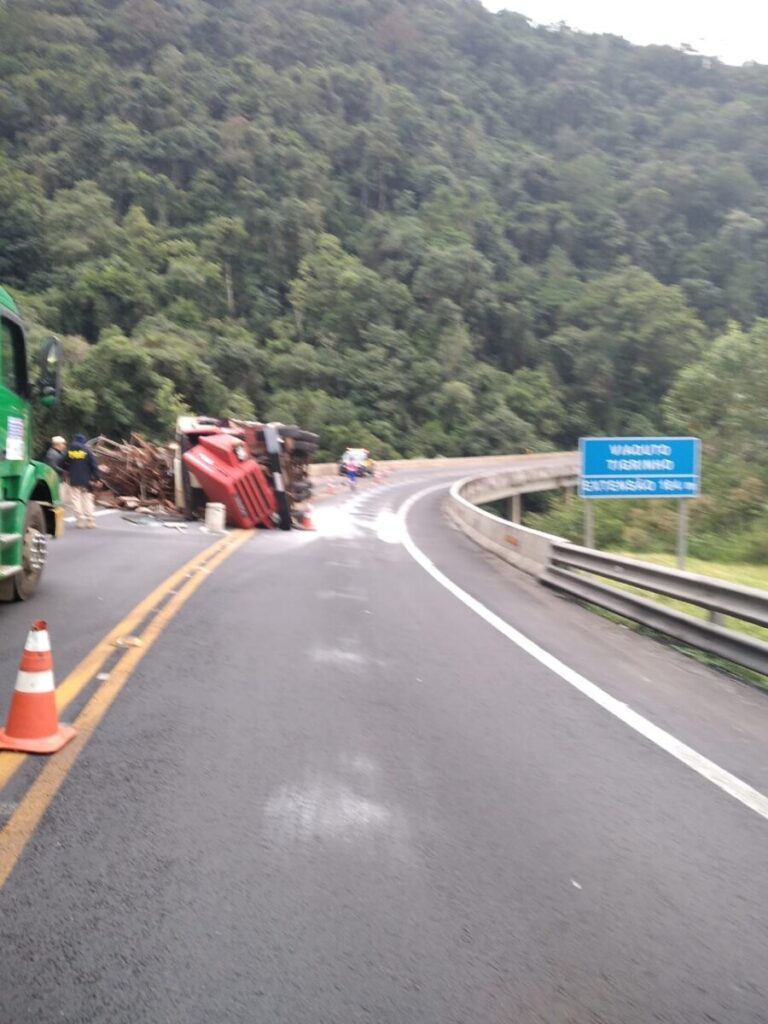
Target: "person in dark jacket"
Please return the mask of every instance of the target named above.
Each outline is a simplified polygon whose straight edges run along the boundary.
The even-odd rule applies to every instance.
[[[61,464],[65,455],[67,446],[65,438],[58,436],[51,437],[50,445],[46,453],[44,462],[61,475],[62,471]]]
[[[62,466],[67,450],[67,446],[65,438],[57,435],[51,438],[50,445],[44,459],[45,463],[55,470],[60,479],[60,485],[59,490],[61,503],[67,508],[70,504],[69,488],[64,476]]]
[[[93,489],[100,479],[98,468],[94,454],[87,444],[84,435],[76,433],[66,452],[61,467],[67,478],[70,488],[70,498],[78,528],[95,528]]]

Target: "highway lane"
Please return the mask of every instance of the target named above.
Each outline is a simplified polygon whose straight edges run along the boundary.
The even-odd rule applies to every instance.
[[[768,694],[691,659],[669,645],[593,614],[576,603],[555,595],[531,578],[488,554],[442,520],[440,512],[442,493],[426,494],[413,509],[409,519],[410,532],[419,549],[455,583],[552,655],[643,715],[764,793],[768,793]]]
[[[215,538],[193,523],[181,531],[160,525],[136,525],[130,520],[141,518],[127,513],[111,512],[98,516],[96,530],[78,530],[68,523],[62,539],[49,542],[48,560],[37,595],[29,602],[0,604],[0,649],[3,653],[3,670],[0,676],[0,706],[5,710],[14,686],[15,672],[31,622],[41,617],[49,622],[57,680],[61,681],[100,639],[158,584],[197,552],[202,552]]]
[[[572,1024],[718,1021],[741,1024],[766,1021],[766,822],[642,739],[532,660],[435,583],[403,549],[396,509],[405,497],[435,478],[394,483],[317,509],[318,534],[258,536],[208,578],[149,653],[76,764],[0,896],[1,988],[4,1017],[15,1022],[308,1022],[538,1022]],[[727,702],[732,684],[656,644],[650,671],[647,645],[618,628],[533,587],[525,578],[486,559],[440,520],[430,495],[412,509],[411,535],[444,572],[600,683],[630,697],[732,769],[766,753],[754,721],[765,715],[762,695],[737,687],[744,700]],[[707,696],[688,710],[667,691],[677,682]]]

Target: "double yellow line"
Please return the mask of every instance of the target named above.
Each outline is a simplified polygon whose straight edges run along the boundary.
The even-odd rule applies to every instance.
[[[248,540],[254,535],[244,531],[227,535],[193,558],[170,576],[132,610],[78,665],[56,690],[56,698],[59,715],[78,696],[115,652],[115,642],[120,638],[131,634],[147,620],[138,638],[141,644],[128,648],[85,706],[74,723],[77,736],[57,754],[51,757],[30,787],[0,834],[0,889],[4,886],[30,838],[83,748],[137,666],[169,623],[206,578]],[[0,754],[0,791],[4,787],[29,755],[4,752]]]

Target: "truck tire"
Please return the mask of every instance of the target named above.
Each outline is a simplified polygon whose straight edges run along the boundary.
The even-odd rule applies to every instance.
[[[37,502],[29,501],[26,508],[22,544],[22,570],[14,576],[0,583],[0,601],[26,601],[34,595],[42,575],[47,553],[47,541],[45,521],[42,509]]]
[[[320,440],[320,435],[309,431],[304,430],[295,425],[281,426],[278,429],[281,438],[313,444],[318,448]]]

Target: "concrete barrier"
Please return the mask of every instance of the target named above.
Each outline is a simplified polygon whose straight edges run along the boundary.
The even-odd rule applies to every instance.
[[[525,457],[496,471],[482,476],[465,478],[452,486],[445,503],[446,512],[453,523],[480,546],[519,568],[538,577],[546,571],[550,563],[553,542],[566,543],[563,539],[508,521],[476,506],[518,494],[575,486],[578,478],[578,455],[558,453],[554,455]]]
[[[496,466],[509,465],[512,461],[562,458],[562,453],[546,454],[535,453],[522,455],[518,454],[490,456],[438,458],[424,458],[376,461],[377,469],[387,472],[402,471],[422,471],[439,472],[465,468],[469,471],[474,468],[482,469]],[[338,463],[310,464],[310,476],[321,478],[338,474]]]

